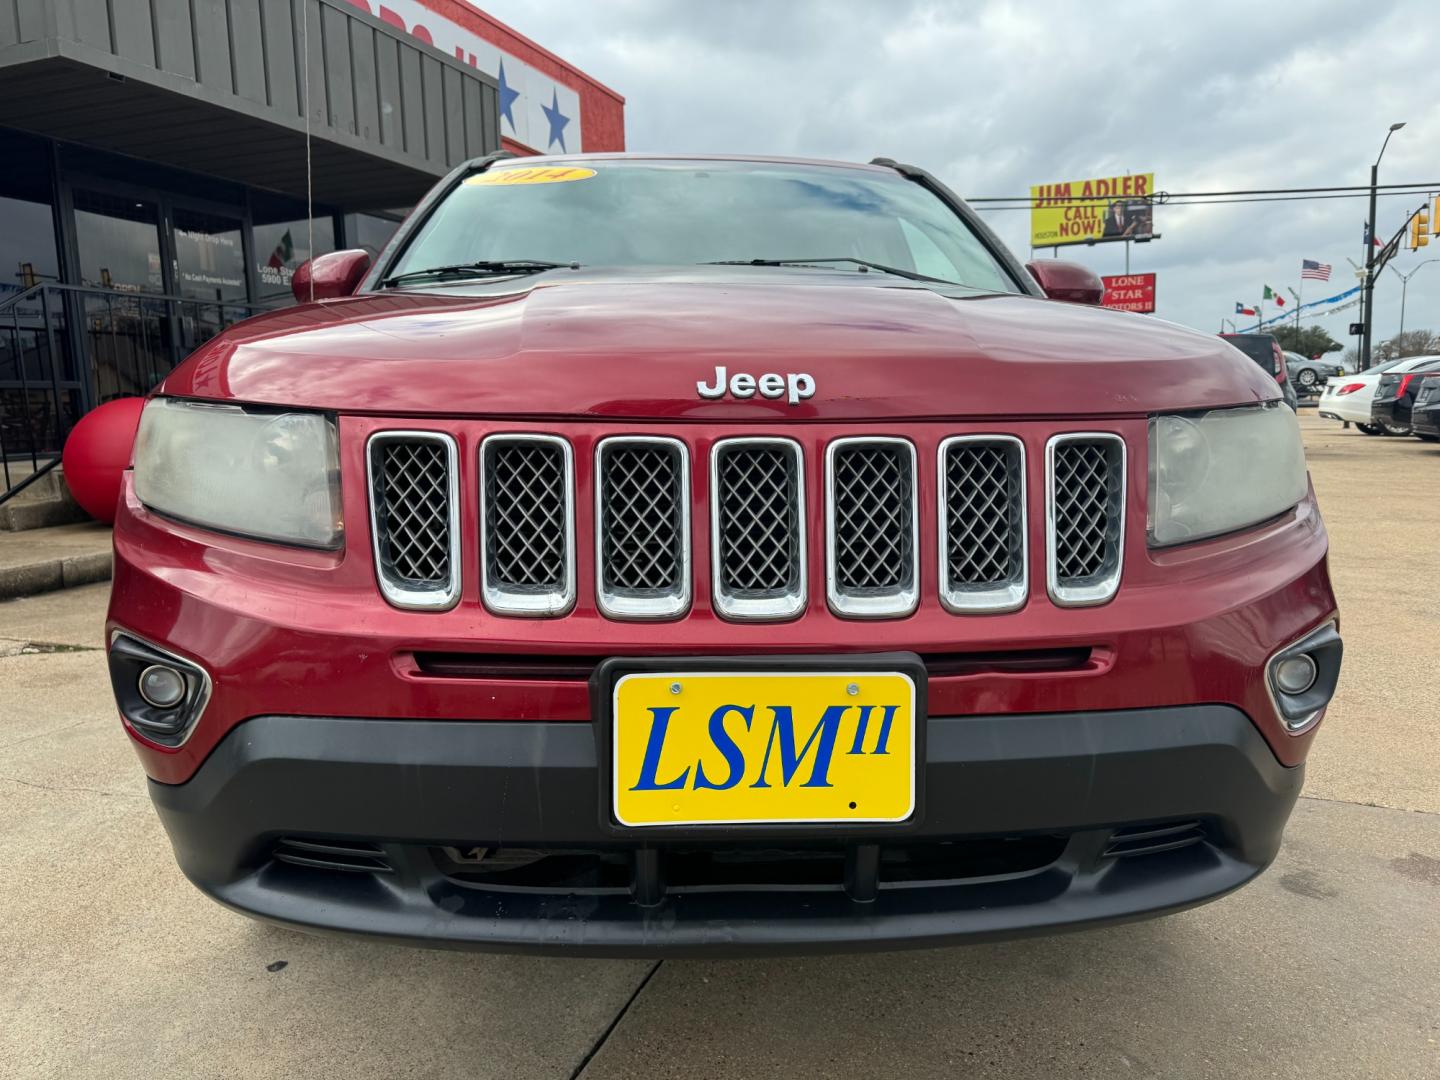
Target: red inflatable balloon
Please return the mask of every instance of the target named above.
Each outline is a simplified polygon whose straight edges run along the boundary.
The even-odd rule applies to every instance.
[[[62,458],[65,481],[77,503],[91,516],[108,524],[113,524],[124,471],[129,464],[135,436],[144,402],[142,398],[122,398],[103,404],[84,416],[71,431],[64,446]]]

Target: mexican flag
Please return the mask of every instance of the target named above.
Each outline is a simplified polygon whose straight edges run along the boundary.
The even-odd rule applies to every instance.
[[[267,265],[274,269],[281,269],[294,258],[294,247],[291,232],[287,229],[277,246],[270,256]]]
[[[1284,307],[1285,301],[1278,291],[1273,290],[1267,284],[1264,288],[1263,299],[1268,300],[1273,299],[1277,306]]]

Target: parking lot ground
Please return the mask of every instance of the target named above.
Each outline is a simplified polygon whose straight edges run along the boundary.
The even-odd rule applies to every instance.
[[[758,961],[596,962],[419,951],[296,934],[250,922],[204,899],[178,873],[109,700],[100,634],[105,584],[0,604],[0,1071],[0,1078],[378,1077],[924,1077],[1407,1078],[1440,1077],[1440,723],[1432,676],[1440,657],[1440,618],[1432,603],[1440,501],[1426,496],[1440,472],[1440,449],[1408,439],[1374,439],[1307,415],[1303,420],[1314,480],[1329,526],[1347,655],[1341,690],[1312,753],[1306,789],[1276,865],[1256,883],[1217,903],[1163,920],[1045,939],[922,952]]]

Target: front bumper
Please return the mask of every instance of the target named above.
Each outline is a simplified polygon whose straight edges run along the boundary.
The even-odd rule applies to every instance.
[[[1253,879],[1273,858],[1303,778],[1303,767],[1284,767],[1245,713],[1222,704],[1118,711],[930,718],[923,817],[912,829],[866,842],[803,830],[760,838],[728,827],[683,840],[619,837],[601,818],[596,743],[591,725],[261,716],[232,729],[187,783],[148,785],[184,872],[203,892],[248,915],[302,929],[368,935],[409,944],[615,956],[877,949],[936,945],[1093,926],[1182,909],[1217,897]]]

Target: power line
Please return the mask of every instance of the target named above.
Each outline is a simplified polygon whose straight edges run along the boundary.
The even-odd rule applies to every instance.
[[[1358,191],[1369,194],[1370,186],[1361,184],[1269,189],[1240,189],[1228,191],[1172,192],[1160,192],[1154,197],[1162,200],[1173,199],[1237,196],[1286,195],[1309,193]],[[1028,207],[1036,200],[1029,194],[1012,196],[986,196],[967,198],[968,203],[1020,202]],[[1432,190],[1440,187],[1440,181],[1376,185],[1378,192],[1402,189],[1412,189],[1416,191]],[[1062,204],[1067,201],[1085,203],[1102,201],[1123,196],[1102,196],[1089,199],[1076,197],[1068,200],[1047,200],[1047,205]]]
[[[1363,198],[1368,197],[1368,189],[1363,192],[1351,192],[1336,194],[1298,195],[1283,195],[1256,197],[1224,198],[1198,198],[1194,196],[1182,196],[1154,205],[1167,207],[1184,206],[1203,206],[1314,200]],[[1012,210],[1029,210],[1035,208],[1030,200],[1016,205],[984,205],[975,207],[979,212],[988,212]],[[1428,196],[1429,192],[1423,188],[1412,191],[1379,191],[1378,196],[1402,196],[1420,194]],[[1107,201],[1108,199],[1074,200],[1070,205],[1087,205]],[[1066,204],[1047,203],[1045,209],[1063,209]],[[1430,189],[1440,188],[1439,183]]]

